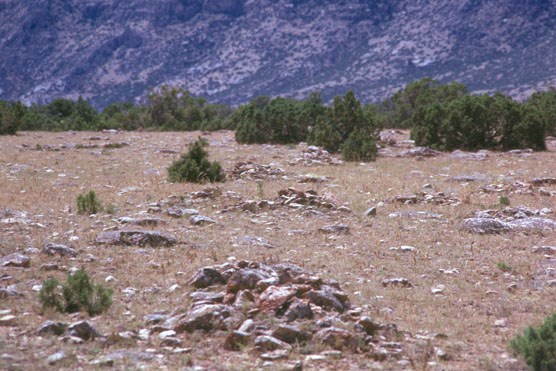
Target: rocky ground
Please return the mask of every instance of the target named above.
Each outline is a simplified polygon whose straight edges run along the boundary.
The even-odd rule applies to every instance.
[[[507,346],[511,338],[529,325],[539,323],[552,312],[556,293],[556,189],[555,140],[549,139],[547,152],[456,152],[444,154],[411,145],[406,132],[384,131],[384,146],[376,163],[345,163],[318,148],[305,146],[237,145],[231,132],[204,133],[211,159],[220,161],[229,176],[224,184],[171,184],[166,181],[166,168],[202,133],[21,133],[15,137],[0,137],[0,368],[5,369],[94,369],[99,367],[162,369],[467,369],[524,369]],[[82,267],[97,281],[114,290],[113,306],[103,314],[92,318],[83,312],[69,315],[42,309],[36,296],[44,280],[52,276],[60,279]],[[103,203],[104,211],[92,216],[77,214],[76,197],[93,189]]]

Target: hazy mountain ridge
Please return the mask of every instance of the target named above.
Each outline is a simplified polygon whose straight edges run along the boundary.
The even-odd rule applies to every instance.
[[[424,76],[432,76],[444,81],[458,80],[474,90],[499,89],[517,96],[527,94],[533,88],[556,83],[556,0],[536,1],[438,1],[363,1],[285,0],[275,2],[266,0],[167,0],[156,2],[141,0],[120,1],[98,0],[40,0],[29,2],[5,0],[0,7],[0,98],[44,101],[60,96],[76,97],[82,94],[99,107],[114,101],[138,99],[145,96],[148,90],[163,83],[178,84],[197,94],[219,101],[241,103],[257,95],[289,95],[302,97],[318,89],[326,99],[352,88],[366,101],[382,99],[406,83]]]

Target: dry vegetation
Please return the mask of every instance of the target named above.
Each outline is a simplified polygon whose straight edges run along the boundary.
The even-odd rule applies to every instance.
[[[524,157],[492,152],[485,161],[454,159],[447,154],[419,161],[414,158],[380,157],[375,163],[330,165],[290,165],[303,147],[237,145],[231,132],[206,133],[211,160],[219,160],[225,170],[231,170],[237,162],[250,160],[258,164],[274,163],[286,172],[273,178],[231,180],[215,185],[223,191],[217,198],[193,200],[190,206],[218,222],[210,226],[192,226],[187,219],[147,211],[159,201],[186,196],[209,185],[167,183],[166,169],[200,133],[22,133],[15,137],[0,137],[0,212],[4,213],[0,227],[0,250],[2,257],[17,251],[32,258],[30,268],[0,267],[1,287],[13,285],[24,297],[0,297],[0,309],[17,317],[9,326],[0,326],[0,369],[46,369],[48,356],[62,349],[70,356],[55,366],[61,369],[91,368],[89,361],[120,349],[140,350],[155,355],[152,360],[115,363],[116,368],[140,367],[174,369],[199,366],[209,369],[241,369],[262,368],[264,362],[250,348],[240,352],[224,351],[222,345],[225,334],[179,334],[183,344],[180,354],[161,346],[157,336],[128,343],[91,341],[80,345],[62,341],[56,336],[36,336],[33,331],[47,319],[71,322],[88,317],[83,313],[68,315],[42,311],[33,287],[52,275],[63,281],[69,269],[83,266],[97,282],[113,275],[115,280],[104,284],[114,289],[114,304],[106,313],[91,320],[102,334],[145,329],[144,315],[159,312],[167,313],[190,305],[188,279],[201,267],[236,260],[295,263],[323,277],[337,279],[352,302],[382,323],[395,323],[404,334],[402,358],[377,362],[363,353],[311,362],[295,348],[287,361],[276,361],[268,369],[279,369],[301,359],[304,369],[523,369],[523,364],[510,353],[508,341],[530,324],[537,324],[554,311],[556,289],[546,275],[556,269],[556,262],[533,248],[537,246],[556,245],[556,232],[479,235],[460,231],[457,226],[472,212],[499,207],[499,196],[507,196],[513,206],[556,209],[556,197],[512,192],[486,193],[479,190],[487,184],[513,184],[556,174],[555,147],[549,143],[549,151]],[[153,228],[177,237],[178,243],[172,247],[107,246],[95,244],[96,235],[119,225],[117,217],[155,216],[166,222]],[[280,189],[314,190],[353,212],[325,211],[319,215],[304,215],[302,210],[284,207],[256,212],[222,210],[243,200],[276,199]],[[395,196],[422,192],[441,193],[461,201],[455,205],[402,204],[391,201]],[[111,212],[90,216],[77,214],[75,197],[92,189]],[[76,248],[80,254],[73,258],[34,253],[28,247],[42,248],[51,241]],[[427,211],[444,215],[440,219],[395,217],[388,215],[399,211]],[[350,234],[322,234],[317,229],[340,222],[350,227]],[[245,235],[262,237],[274,247],[237,244],[237,238]],[[408,278],[412,288],[382,287],[383,278]],[[299,176],[310,173],[329,178],[323,183],[298,183]],[[451,176],[480,174],[482,179],[475,181],[448,181]],[[130,143],[122,148],[102,149],[102,143]],[[14,221],[7,211],[26,213],[25,220]],[[378,204],[376,217],[364,215],[365,210]],[[442,293],[434,295],[430,288],[445,285]],[[47,271],[42,266],[54,262],[59,269]],[[415,252],[395,249],[405,245],[416,247]],[[430,348],[442,349],[448,356],[440,357]],[[134,295],[125,294],[125,288],[137,289]]]

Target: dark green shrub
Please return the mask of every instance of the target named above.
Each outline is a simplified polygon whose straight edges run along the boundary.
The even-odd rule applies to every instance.
[[[257,97],[248,104],[239,108],[231,117],[231,121],[236,128],[236,140],[240,143],[270,143],[285,144],[298,143],[306,140],[310,127],[314,127],[325,110],[320,97],[317,93],[313,93],[306,100],[300,101],[293,99],[280,97],[272,99],[265,97]]]
[[[94,284],[85,270],[79,268],[74,274],[69,274],[66,281],[62,286],[61,294],[58,289],[59,283],[55,278],[50,278],[43,282],[43,285],[39,293],[39,300],[44,308],[52,308],[60,312],[73,313],[80,311],[85,311],[92,316],[102,313],[111,306],[113,291],[100,284]]]
[[[531,148],[535,150],[545,150],[546,124],[542,115],[534,108],[521,105],[510,98],[497,93],[494,96],[482,95],[473,96],[469,95],[463,96],[446,103],[439,103],[419,108],[412,116],[413,126],[411,135],[417,146],[426,146],[441,150],[450,150],[460,149],[472,151],[482,149],[500,149],[507,150],[519,148]]]
[[[78,195],[77,200],[77,206],[79,214],[95,214],[102,210],[101,204],[96,195],[95,191],[90,191],[89,193],[83,194]]]
[[[207,144],[206,140],[200,139],[189,145],[189,151],[181,156],[179,160],[175,161],[168,169],[168,178],[170,182],[189,182],[202,183],[206,181],[213,182],[219,182],[224,180],[225,176],[222,171],[221,165],[217,161],[210,163],[208,160],[208,154],[204,148]]]
[[[341,151],[344,160],[349,161],[371,161],[375,159],[377,150],[376,145],[379,130],[372,110],[363,111],[360,103],[356,98],[353,92],[349,91],[344,97],[336,97],[331,108],[326,110],[324,118],[320,119],[308,137],[309,144],[323,147],[331,152]]]
[[[373,135],[372,131],[361,128],[353,131],[345,142],[342,143],[341,148],[342,158],[347,161],[360,161],[364,162],[373,161],[376,157],[377,150],[375,137]]]
[[[378,108],[378,112],[379,119],[383,127],[394,128],[411,128],[413,124],[412,116],[421,109],[429,106],[435,104],[447,103],[467,94],[467,89],[464,85],[454,82],[450,84],[444,85],[431,78],[427,77],[407,84],[402,90],[397,92],[390,98],[384,101]]]
[[[22,124],[22,119],[26,112],[26,107],[19,102],[9,103],[5,101],[0,101],[0,135],[15,135],[20,128]]]
[[[338,151],[342,143],[342,137],[337,129],[336,131],[329,120],[324,119],[320,119],[310,133],[308,137],[308,144],[314,145],[322,147],[328,151],[333,153]]]
[[[72,313],[84,310],[93,316],[99,314],[108,308],[112,303],[112,290],[99,284],[94,284],[87,273],[82,268],[75,272],[75,273],[68,275],[67,282],[63,286],[62,292],[66,303],[65,312]]]
[[[61,294],[58,290],[58,287],[60,284],[58,280],[54,278],[49,278],[43,282],[41,290],[39,292],[39,300],[44,308],[52,308],[60,312],[64,312],[64,306],[62,303],[63,298]]]
[[[532,370],[539,371],[550,371],[556,369],[556,312],[550,316],[538,327],[527,327],[522,335],[518,335],[511,341],[510,346],[514,352],[523,356],[527,364]]]

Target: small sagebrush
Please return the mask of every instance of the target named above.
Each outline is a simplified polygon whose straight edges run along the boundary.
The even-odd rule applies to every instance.
[[[208,145],[206,141],[201,138],[190,145],[188,152],[182,155],[180,159],[172,163],[172,164],[168,169],[168,178],[170,182],[187,182],[202,183],[207,181],[212,182],[219,182],[223,181],[225,177],[223,174],[221,164],[215,161],[211,163],[208,159],[208,154],[205,150],[204,147]]]
[[[545,371],[556,370],[556,312],[550,316],[538,327],[529,327],[524,331],[523,335],[517,335],[510,343],[511,347],[515,353],[521,354],[524,358],[526,363],[532,370],[539,371]]]
[[[66,281],[59,290],[60,282],[54,278],[50,278],[43,282],[42,288],[39,293],[39,299],[44,309],[51,308],[59,312],[72,313],[81,311],[85,311],[92,316],[102,313],[111,306],[113,291],[100,284],[94,284],[86,271],[80,269],[73,274],[69,274]]]
[[[101,202],[99,200],[95,192],[91,190],[89,193],[83,194],[78,195],[77,200],[77,206],[79,214],[95,214],[102,210]]]

